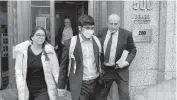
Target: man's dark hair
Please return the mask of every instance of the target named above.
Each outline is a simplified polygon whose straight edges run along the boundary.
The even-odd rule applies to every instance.
[[[78,25],[81,26],[90,25],[94,25],[94,20],[92,16],[88,15],[81,15],[78,19]]]
[[[65,19],[69,19],[71,22],[71,18],[69,16],[65,16],[64,19],[65,21]]]

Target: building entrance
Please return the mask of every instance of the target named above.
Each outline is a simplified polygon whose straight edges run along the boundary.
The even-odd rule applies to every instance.
[[[64,26],[64,19],[65,17],[69,17],[71,20],[71,27],[75,30],[74,35],[77,35],[78,34],[77,27],[78,25],[77,20],[80,15],[84,14],[88,14],[88,1],[56,1],[55,4],[55,36],[59,35],[60,37],[62,33],[61,32],[60,30],[59,32],[60,29],[63,30]],[[55,38],[56,40],[58,39],[56,38]],[[61,36],[60,38],[62,38]]]

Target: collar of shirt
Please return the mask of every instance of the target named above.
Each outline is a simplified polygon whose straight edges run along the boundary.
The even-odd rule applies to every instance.
[[[88,41],[92,41],[92,38],[91,38],[88,40],[84,40],[81,35],[81,33],[79,33],[80,42],[83,43],[81,42]]]
[[[64,29],[72,29],[71,26],[69,27],[64,27]]]
[[[119,31],[118,29],[115,33],[112,34],[116,36],[117,36]],[[107,33],[110,35],[111,35],[111,31],[109,29]]]

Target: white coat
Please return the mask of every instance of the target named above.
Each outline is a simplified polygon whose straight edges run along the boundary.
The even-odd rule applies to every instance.
[[[28,100],[29,98],[29,91],[26,82],[27,64],[27,52],[28,48],[32,43],[32,41],[28,40],[26,41],[21,43],[16,46],[15,47],[16,58],[15,69],[15,73],[17,86],[18,94],[18,100]],[[58,79],[59,71],[59,65],[58,60],[56,54],[52,45],[48,44],[46,44],[44,48],[50,60],[48,61],[45,60],[45,57],[43,52],[41,58],[41,59],[43,67],[45,79],[47,85],[48,93],[50,100],[56,100],[57,98],[58,93],[57,90]]]

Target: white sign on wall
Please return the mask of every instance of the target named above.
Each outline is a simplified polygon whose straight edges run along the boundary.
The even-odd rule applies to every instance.
[[[46,28],[46,17],[36,17],[36,26],[40,26],[44,28],[45,30]]]
[[[152,39],[152,28],[150,22],[151,24],[151,17],[152,17],[150,12],[154,9],[152,9],[153,7],[153,3],[152,1],[142,0],[140,1],[134,1],[132,7],[133,9],[136,13],[133,20],[133,38],[135,42],[142,43],[151,43]]]
[[[146,43],[150,43],[152,40],[152,29],[139,29],[135,30],[134,28],[133,33],[133,38],[135,42]]]

